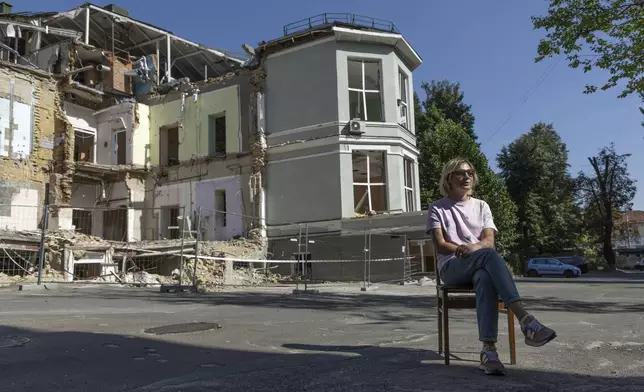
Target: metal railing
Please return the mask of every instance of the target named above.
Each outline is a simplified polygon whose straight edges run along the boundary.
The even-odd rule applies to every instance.
[[[394,33],[400,33],[393,22],[386,20],[360,15],[345,13],[324,13],[304,19],[288,24],[283,27],[283,32],[285,36],[323,26],[334,24],[340,24],[389,32]]]

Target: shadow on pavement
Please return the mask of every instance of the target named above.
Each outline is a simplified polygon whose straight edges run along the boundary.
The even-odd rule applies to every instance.
[[[288,293],[254,292],[223,292],[203,294],[183,294],[163,293],[147,290],[143,291],[131,290],[108,290],[106,291],[84,291],[82,297],[86,299],[92,298],[106,300],[133,300],[158,301],[165,304],[178,305],[196,304],[218,306],[238,306],[289,309],[300,309],[345,312],[357,311],[369,313],[369,317],[376,323],[411,321],[429,321],[436,318],[436,298],[433,292],[423,295],[367,294],[323,293],[315,295],[296,296]],[[523,301],[529,311],[567,312],[608,314],[644,312],[644,304],[608,301],[584,301],[547,297],[523,297]],[[55,293],[56,298],[79,298],[77,293]]]
[[[639,313],[644,312],[644,304],[601,301],[597,302],[572,300],[552,297],[534,298],[522,298],[526,308],[532,311],[554,311],[579,313],[600,314],[633,313]]]
[[[578,391],[640,391],[644,377],[615,378],[582,376],[557,372],[511,368],[506,378],[486,378],[473,365],[454,362],[449,368],[442,364],[441,358],[434,351],[391,347],[312,345],[284,343],[282,347],[265,352],[249,351],[237,349],[194,346],[172,342],[170,338],[150,338],[144,335],[130,336],[74,332],[47,332],[0,326],[0,370],[2,374],[2,390],[17,392],[37,391],[138,392],[273,391],[390,391],[394,390],[417,391],[521,391],[526,392],[561,391],[571,389]],[[11,348],[5,347],[13,341],[24,345]],[[216,341],[216,331],[199,333],[215,335],[209,338]]]

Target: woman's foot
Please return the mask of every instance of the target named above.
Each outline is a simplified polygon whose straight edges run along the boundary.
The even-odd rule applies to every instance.
[[[539,347],[544,345],[556,338],[556,332],[540,323],[536,318],[528,314],[520,322],[522,331],[525,337],[525,343],[530,346],[535,347]]]
[[[505,375],[505,370],[504,366],[500,360],[497,351],[482,351],[480,355],[481,362],[478,369],[485,371],[485,375]]]

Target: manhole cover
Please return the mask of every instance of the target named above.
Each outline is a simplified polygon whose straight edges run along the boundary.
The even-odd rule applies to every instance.
[[[29,338],[20,336],[2,336],[4,337],[0,337],[0,348],[20,347],[28,343],[30,340]]]
[[[191,333],[210,330],[216,329],[220,329],[221,325],[214,323],[196,322],[198,323],[186,323],[170,325],[145,329],[144,332],[150,334],[161,335],[172,334]]]

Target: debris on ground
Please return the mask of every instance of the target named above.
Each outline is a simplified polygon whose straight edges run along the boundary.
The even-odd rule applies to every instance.
[[[198,252],[202,256],[232,259],[232,270],[225,274],[226,261],[198,259],[195,280],[202,291],[214,290],[225,285],[240,286],[254,286],[270,283],[277,283],[282,277],[262,268],[255,268],[257,264],[261,266],[266,258],[266,241],[254,233],[247,238],[237,237],[227,241],[200,241]],[[178,254],[170,257],[173,252],[166,249],[184,246],[184,253],[194,253],[195,239],[177,240],[138,241],[131,243],[108,241],[99,237],[88,235],[72,230],[54,230],[46,233],[45,242],[45,258],[43,277],[49,280],[65,280],[63,256],[65,249],[70,249],[74,260],[84,259],[94,247],[98,249],[112,249],[117,256],[123,252],[135,252],[135,254],[148,254],[146,261],[159,257],[159,263],[165,263],[164,258],[174,259],[178,266]],[[113,276],[102,276],[82,280],[93,281],[106,281],[125,284],[168,284],[177,283],[192,285],[195,272],[195,259],[184,259],[183,264],[183,276],[179,283],[180,268],[175,268],[167,276],[153,273],[158,271],[143,268],[132,268]],[[26,270],[24,276],[11,276],[0,273],[0,282],[15,283],[37,279],[37,259],[32,269]],[[40,231],[12,233],[14,237],[18,234],[31,242],[39,242]],[[255,263],[245,261],[254,259]]]
[[[164,284],[175,283],[171,277],[154,274],[149,273],[145,271],[138,271],[124,274],[124,275],[121,279],[124,284],[136,284],[157,285]]]

